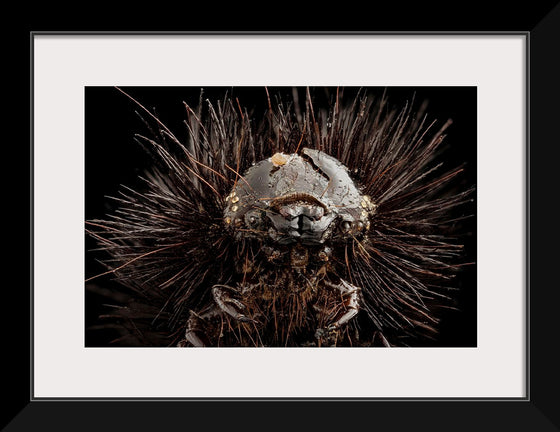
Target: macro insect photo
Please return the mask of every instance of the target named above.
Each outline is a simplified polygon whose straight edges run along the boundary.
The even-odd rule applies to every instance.
[[[476,347],[476,87],[85,87],[86,248],[85,345],[91,347]]]

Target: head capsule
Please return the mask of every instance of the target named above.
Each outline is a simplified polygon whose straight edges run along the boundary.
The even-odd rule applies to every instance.
[[[224,222],[235,232],[236,238],[255,238],[278,244],[293,244],[312,245],[323,244],[330,241],[345,241],[353,236],[359,236],[369,229],[370,217],[375,213],[375,206],[367,196],[363,195],[348,174],[348,169],[336,159],[318,150],[303,148],[300,154],[290,154],[278,153],[254,165],[240,178],[226,199],[226,207],[224,213]]]

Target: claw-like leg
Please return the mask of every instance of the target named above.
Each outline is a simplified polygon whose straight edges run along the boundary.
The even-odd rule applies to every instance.
[[[356,316],[359,310],[359,296],[360,288],[357,287],[343,280],[341,280],[339,284],[335,285],[335,284],[328,283],[329,286],[336,289],[340,292],[343,302],[344,307],[340,313],[334,318],[333,322],[324,328],[318,328],[315,335],[319,340],[327,337],[343,325],[350,321],[354,317]]]
[[[221,310],[233,318],[241,322],[256,322],[247,316],[242,311],[247,308],[243,303],[234,297],[234,296],[238,295],[238,291],[232,287],[224,285],[214,285],[212,289],[212,294],[216,303]]]
[[[329,329],[335,329],[346,323],[352,319],[353,317],[357,315],[359,308],[359,294],[360,288],[354,286],[343,280],[342,279],[340,284],[335,287],[340,290],[344,303],[346,311],[340,314],[333,323],[329,325]]]
[[[203,318],[191,310],[189,318],[187,322],[187,326],[185,334],[185,340],[189,343],[195,347],[201,347],[208,346],[209,342],[206,336],[206,334],[202,327]]]
[[[201,347],[213,345],[210,341],[208,331],[213,332],[212,327],[215,323],[215,319],[225,314],[240,322],[248,322],[257,323],[242,312],[247,308],[238,298],[240,292],[236,289],[225,285],[215,285],[212,289],[212,293],[215,303],[201,312],[190,311],[185,333],[185,338],[179,342],[178,346],[184,346],[191,345],[195,347]]]

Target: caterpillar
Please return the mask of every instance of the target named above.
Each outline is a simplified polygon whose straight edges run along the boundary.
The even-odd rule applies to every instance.
[[[428,104],[415,102],[414,89],[340,88],[230,88],[187,89],[198,96],[184,103],[182,135],[171,129],[157,112],[149,109],[133,95],[143,89],[109,89],[113,95],[134,106],[145,132],[135,134],[135,140],[149,158],[131,187],[123,186],[112,199],[108,213],[85,221],[89,255],[100,264],[89,264],[87,281],[88,335],[104,333],[107,345],[198,347],[369,347],[462,345],[476,332],[473,318],[454,311],[466,297],[472,306],[476,288],[473,284],[475,217],[475,188],[472,171],[473,153],[463,160],[450,158],[446,135],[453,125],[430,117]],[[441,332],[448,316],[464,318],[458,334]],[[410,99],[394,108],[389,95],[398,91],[410,94]],[[456,89],[458,95],[471,97],[463,103],[473,109],[472,89]],[[259,100],[260,108],[245,107],[243,100]],[[103,298],[103,313],[90,299]],[[88,165],[97,176],[100,167]],[[100,89],[89,88],[86,97]]]

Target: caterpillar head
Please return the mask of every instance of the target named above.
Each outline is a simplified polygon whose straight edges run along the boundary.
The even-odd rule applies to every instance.
[[[254,165],[238,179],[230,194],[226,198],[226,205],[224,213],[224,222],[233,232],[237,239],[256,238],[267,244],[288,245],[294,244],[307,245],[327,245],[331,243],[344,242],[354,237],[362,237],[368,230],[376,207],[367,196],[362,194],[349,175],[347,168],[335,158],[321,151],[305,148],[298,154],[290,154],[278,153]]]

